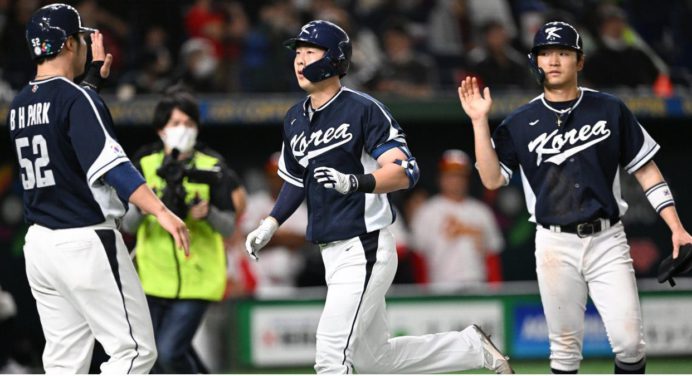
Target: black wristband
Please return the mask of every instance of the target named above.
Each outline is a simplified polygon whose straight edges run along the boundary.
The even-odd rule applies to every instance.
[[[100,70],[103,65],[104,65],[104,61],[92,61],[87,69],[86,73],[83,80],[82,79],[81,85],[91,88],[97,92],[99,92],[105,79],[101,77]]]
[[[366,193],[372,193],[374,190],[376,185],[376,181],[373,174],[361,174],[357,175],[350,175],[351,191],[356,191]],[[357,186],[353,189],[355,184]]]

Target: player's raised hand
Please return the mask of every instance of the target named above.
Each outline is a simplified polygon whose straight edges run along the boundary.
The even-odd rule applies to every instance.
[[[267,244],[277,230],[279,226],[278,222],[273,217],[269,216],[262,220],[257,228],[248,234],[245,244],[246,246],[246,250],[251,258],[256,261],[258,261],[257,252]]]
[[[91,34],[91,40],[92,62],[103,62],[103,65],[101,66],[99,71],[101,78],[105,79],[109,77],[113,56],[109,53],[105,53],[105,48],[103,42],[103,34],[97,30]]]
[[[183,248],[186,256],[190,256],[189,246],[190,248],[190,236],[188,228],[181,219],[168,209],[159,211],[156,217],[160,225],[168,232],[172,235],[178,248]]]
[[[469,76],[462,80],[458,92],[459,97],[462,107],[471,120],[479,120],[487,116],[492,105],[492,100],[488,86],[484,89],[482,95],[480,91],[477,78]]]
[[[353,175],[344,174],[330,167],[318,167],[314,169],[314,178],[326,188],[333,189],[342,194],[346,194],[354,191],[357,187],[357,183],[351,182],[350,177]]]

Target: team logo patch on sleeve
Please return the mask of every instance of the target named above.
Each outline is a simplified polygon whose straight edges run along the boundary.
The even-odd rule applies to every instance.
[[[119,144],[111,141],[109,144],[109,147],[115,156],[126,156],[125,152]]]

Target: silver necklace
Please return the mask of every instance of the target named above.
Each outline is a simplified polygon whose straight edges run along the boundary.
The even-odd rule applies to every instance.
[[[554,113],[556,114],[557,122],[557,127],[559,128],[562,124],[562,118],[563,114],[567,113],[569,112],[560,112],[558,113]]]
[[[569,115],[573,109],[581,94],[581,89],[579,89],[578,93],[577,98],[574,99],[568,108],[562,111],[554,111],[554,112],[556,116],[556,122],[558,129],[563,123],[562,117],[566,114]]]

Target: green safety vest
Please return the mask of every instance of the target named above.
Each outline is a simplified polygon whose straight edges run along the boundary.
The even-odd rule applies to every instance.
[[[217,301],[222,299],[226,285],[226,256],[221,234],[212,228],[206,220],[195,220],[188,216],[184,220],[190,232],[190,256],[186,257],[182,249],[176,249],[173,237],[163,229],[153,215],[145,215],[137,231],[136,262],[139,275],[144,290],[147,295],[164,298],[181,299],[199,299]],[[163,150],[143,157],[140,162],[143,175],[148,185],[160,198],[167,183],[155,173],[161,165],[165,156]],[[210,188],[207,184],[191,183],[184,177],[183,184],[187,194],[185,201],[189,204],[196,196],[203,200],[208,201],[210,197]],[[219,159],[195,150],[191,163],[195,168],[208,169],[218,164]]]

